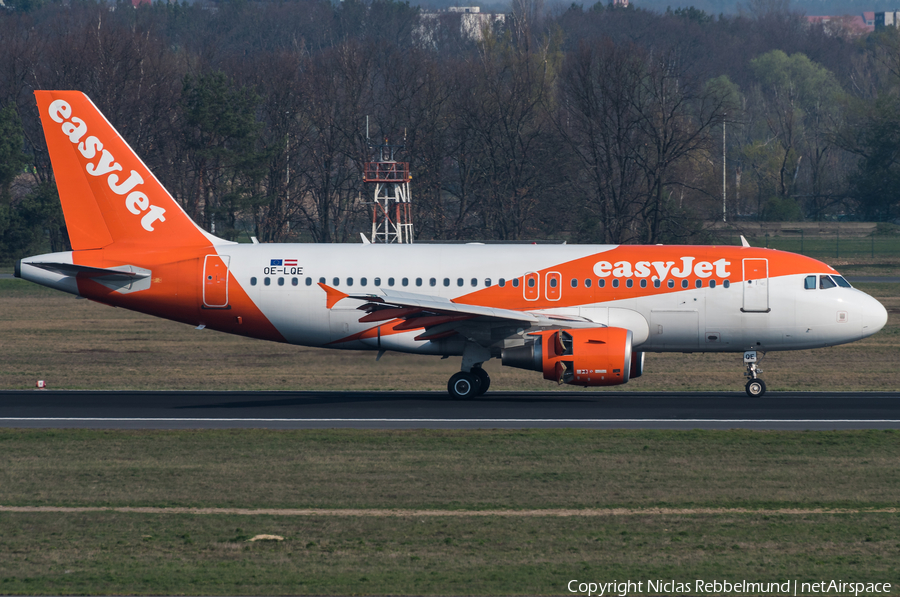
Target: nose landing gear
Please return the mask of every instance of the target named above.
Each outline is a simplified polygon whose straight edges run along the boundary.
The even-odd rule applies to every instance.
[[[758,362],[762,359],[758,356],[757,351],[745,351],[743,359],[747,369],[744,375],[749,378],[745,388],[747,394],[751,397],[759,397],[765,394],[766,390],[766,385],[764,381],[758,378],[758,374],[762,373],[762,369],[758,367]]]

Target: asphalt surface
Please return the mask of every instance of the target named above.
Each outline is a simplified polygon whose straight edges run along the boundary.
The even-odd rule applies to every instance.
[[[618,392],[493,392],[473,401],[455,401],[443,392],[115,392],[30,390],[22,391],[0,391],[0,427],[158,429],[241,428],[303,429],[326,428],[397,429],[552,428],[765,429],[900,429],[900,392],[857,393],[770,392],[761,398],[751,398],[742,392],[666,393]]]

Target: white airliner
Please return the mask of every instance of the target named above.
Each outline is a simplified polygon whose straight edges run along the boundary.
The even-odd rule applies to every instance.
[[[876,333],[887,323],[887,311],[877,300],[854,288],[830,266],[805,256],[761,248],[721,246],[508,245],[238,244],[220,239],[197,227],[85,94],[74,91],[37,91],[36,96],[73,250],[22,259],[15,268],[18,277],[104,303],[224,332],[307,346],[462,357],[461,371],[448,382],[449,394],[462,399],[485,393],[491,381],[481,364],[496,357],[505,365],[542,372],[547,380],[582,386],[620,385],[642,374],[644,352],[732,352],[744,355],[747,394],[758,397],[766,391],[757,366],[759,352],[816,348],[852,342]]]

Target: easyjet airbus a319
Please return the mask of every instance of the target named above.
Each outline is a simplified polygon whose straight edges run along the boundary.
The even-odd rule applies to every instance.
[[[196,226],[87,96],[76,91],[37,91],[36,96],[73,250],[21,259],[15,270],[18,277],[107,304],[229,333],[307,346],[461,357],[461,371],[450,378],[447,389],[457,399],[483,395],[491,382],[481,364],[498,357],[504,365],[541,372],[548,381],[584,386],[613,386],[642,375],[644,352],[730,352],[743,354],[749,395],[757,397],[766,391],[757,366],[759,352],[816,348],[851,342],[874,334],[886,324],[887,312],[877,300],[854,288],[830,266],[805,256],[761,248],[716,246],[431,245],[237,244],[216,237]]]

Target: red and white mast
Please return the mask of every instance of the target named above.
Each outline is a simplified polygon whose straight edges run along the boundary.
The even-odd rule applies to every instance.
[[[413,243],[413,225],[411,215],[410,171],[408,162],[400,162],[395,160],[395,153],[405,145],[389,145],[386,138],[384,144],[373,147],[375,161],[365,162],[364,182],[374,184],[371,243]]]

